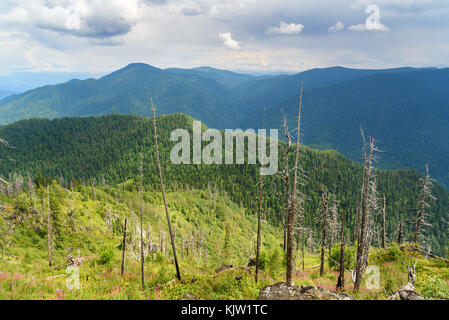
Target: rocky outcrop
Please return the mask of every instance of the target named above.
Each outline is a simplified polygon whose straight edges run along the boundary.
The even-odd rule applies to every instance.
[[[400,300],[426,300],[425,298],[414,291],[403,290],[398,292]]]
[[[270,286],[265,287],[260,291],[259,295],[258,300],[355,300],[354,296],[341,292],[333,291],[328,289],[312,286],[296,286],[294,285],[289,287],[285,282],[281,282]]]
[[[180,300],[198,300],[197,296],[193,294],[189,293],[188,293]]]

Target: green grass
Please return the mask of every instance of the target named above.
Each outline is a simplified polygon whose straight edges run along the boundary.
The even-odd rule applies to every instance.
[[[1,215],[14,216],[15,232],[6,239],[10,245],[0,262],[0,299],[105,299],[109,300],[146,299],[154,300],[180,299],[191,293],[201,299],[257,299],[261,287],[285,280],[285,255],[282,249],[282,231],[265,222],[262,227],[261,271],[258,284],[254,283],[254,267],[244,267],[254,255],[256,218],[221,194],[212,194],[199,190],[168,192],[167,196],[172,222],[176,230],[176,243],[182,277],[182,282],[177,281],[171,251],[147,254],[145,265],[145,290],[141,289],[140,276],[138,215],[140,207],[138,193],[129,190],[126,183],[117,187],[95,187],[95,199],[89,186],[76,186],[70,191],[55,183],[50,187],[52,216],[55,230],[59,230],[59,235],[55,238],[52,267],[48,267],[46,223],[46,216],[41,214],[40,197],[43,189],[37,191],[31,203],[27,194],[19,194],[14,197],[0,196],[0,201],[7,207]],[[380,266],[380,290],[368,290],[363,281],[361,290],[354,295],[359,299],[384,299],[407,282],[407,266],[416,264],[416,291],[426,297],[436,299],[449,298],[449,264],[425,258],[393,245],[384,250],[371,248],[368,264]],[[306,252],[303,271],[300,252],[296,252],[296,270],[293,281],[298,285],[313,285],[335,290],[338,273],[335,266],[331,268],[326,258],[324,276],[319,276],[319,252]],[[150,230],[151,242],[159,242],[159,230],[167,232],[163,203],[159,193],[144,192],[144,231]],[[85,259],[80,267],[80,290],[70,290],[66,288],[66,257],[69,248],[73,248],[75,256],[79,255]],[[204,246],[200,254],[198,244],[194,256],[181,252],[181,242],[199,236],[203,237],[208,254],[206,259]],[[124,217],[128,217],[128,234],[127,251],[124,276],[120,274],[122,232],[121,228]],[[346,272],[346,292],[353,294],[350,273]],[[233,264],[235,268],[215,273],[220,266]],[[169,241],[164,244],[169,249]]]

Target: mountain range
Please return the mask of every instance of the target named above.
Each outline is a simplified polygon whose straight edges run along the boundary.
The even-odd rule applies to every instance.
[[[291,129],[295,127],[300,81],[304,81],[303,112],[303,144],[320,149],[334,149],[356,161],[361,161],[361,126],[367,136],[374,136],[380,149],[384,151],[376,164],[381,168],[411,168],[423,172],[426,163],[430,166],[431,175],[447,187],[449,186],[449,163],[446,156],[449,150],[449,142],[445,139],[449,129],[449,69],[422,68],[402,68],[378,70],[351,69],[340,67],[308,70],[295,75],[261,76],[248,75],[206,67],[190,69],[169,68],[163,69],[140,63],[134,63],[99,79],[73,80],[57,85],[50,85],[31,90],[19,95],[11,96],[0,101],[0,124],[7,124],[21,119],[37,117],[50,118],[112,114],[136,114],[147,116],[151,114],[148,101],[152,96],[160,114],[184,113],[202,121],[208,126],[221,129],[228,128],[261,128],[263,110],[266,109],[266,127],[277,128],[283,123],[281,109],[285,112]]]

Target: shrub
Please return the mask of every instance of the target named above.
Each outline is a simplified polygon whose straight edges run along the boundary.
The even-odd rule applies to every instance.
[[[402,253],[402,252],[399,247],[396,243],[392,243],[388,248],[384,249],[380,249],[371,257],[375,260],[379,262],[387,262],[396,261],[401,257]]]
[[[280,272],[282,265],[283,256],[280,253],[278,248],[276,248],[271,255],[268,262],[268,266],[269,272],[271,276],[274,276]]]
[[[108,247],[109,248],[104,248],[101,252],[100,256],[99,263],[103,265],[108,265],[112,261],[114,257],[114,253],[112,248]]]
[[[341,245],[338,243],[331,248],[330,257],[332,258],[328,260],[328,264],[330,269],[338,270],[340,260],[341,250]],[[355,264],[356,258],[356,250],[355,248],[351,248],[346,246],[345,249],[345,268],[348,269],[353,269]]]
[[[423,287],[421,290],[422,295],[428,298],[436,298],[449,299],[449,288],[448,284],[444,281],[436,277],[431,277],[433,278],[428,278],[425,282]]]

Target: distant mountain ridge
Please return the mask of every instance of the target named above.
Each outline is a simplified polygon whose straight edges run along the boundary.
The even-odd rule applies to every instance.
[[[281,125],[281,109],[285,111],[292,129],[295,125],[300,80],[304,81],[303,142],[307,145],[321,149],[334,149],[357,161],[361,159],[361,147],[360,127],[364,127],[366,135],[373,135],[384,152],[378,166],[389,169],[409,167],[423,172],[425,163],[429,164],[432,176],[444,185],[449,187],[449,161],[445,158],[449,150],[449,142],[444,138],[448,135],[449,107],[449,69],[421,68],[400,68],[380,70],[351,69],[340,67],[314,69],[291,75],[269,76],[254,76],[206,67],[187,69],[174,68],[162,69],[141,63],[134,63],[98,79],[74,80],[60,84],[42,87],[0,101],[0,124],[7,124],[21,119],[34,117],[53,118],[102,115],[116,113],[150,116],[149,98],[153,98],[160,114],[184,113],[202,121],[211,128],[257,128],[261,126],[263,108],[267,110],[266,127],[277,128]]]
[[[0,88],[0,100],[4,99],[5,98],[14,94],[15,93],[11,91],[1,90]]]
[[[0,89],[3,90],[16,93],[23,92],[47,85],[52,85],[61,83],[73,79],[85,79],[99,76],[90,73],[82,72],[68,72],[42,71],[40,72],[15,72],[4,75],[0,75]]]

